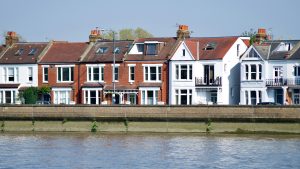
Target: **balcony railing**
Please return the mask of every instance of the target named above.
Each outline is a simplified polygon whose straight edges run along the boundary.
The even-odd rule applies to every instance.
[[[214,79],[206,79],[202,77],[196,77],[195,80],[195,86],[221,86],[222,84],[222,78],[220,77],[218,77]]]
[[[300,86],[300,78],[277,78],[275,79],[266,79],[266,86]]]

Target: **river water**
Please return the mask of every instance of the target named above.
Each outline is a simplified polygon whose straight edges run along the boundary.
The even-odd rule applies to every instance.
[[[184,169],[195,168],[228,168],[232,169],[237,168],[245,169],[250,168],[261,168],[265,169],[280,168],[300,168],[300,136],[254,135],[216,135],[194,134],[126,134],[122,133],[106,134],[74,133],[51,133],[21,134],[0,133],[0,168],[37,168],[41,169],[60,168],[82,169],[97,168],[115,168],[119,169],[128,168],[180,168]]]

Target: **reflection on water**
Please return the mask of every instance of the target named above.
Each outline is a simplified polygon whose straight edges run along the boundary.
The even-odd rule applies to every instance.
[[[92,134],[87,133],[33,134],[10,134],[0,133],[0,168],[46,168],[44,169],[56,168],[140,168],[226,168],[300,168],[300,136],[274,136],[244,135],[240,136],[230,135],[216,135],[182,134]]]

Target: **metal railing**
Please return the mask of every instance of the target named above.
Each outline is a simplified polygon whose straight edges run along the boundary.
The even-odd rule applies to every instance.
[[[300,86],[300,78],[276,78],[274,79],[266,79],[266,86]]]
[[[201,77],[195,77],[195,86],[221,86],[222,84],[222,79],[221,77],[217,77],[214,79],[208,79]]]

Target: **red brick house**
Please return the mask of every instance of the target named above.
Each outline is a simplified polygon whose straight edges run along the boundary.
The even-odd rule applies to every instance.
[[[82,97],[81,100],[83,104],[112,104],[112,96],[115,92],[115,104],[121,104],[130,103],[128,102],[131,98],[131,104],[132,103],[137,103],[136,99],[132,99],[132,98],[136,98],[137,90],[136,86],[131,84],[131,83],[128,79],[128,69],[125,65],[124,60],[124,56],[130,48],[132,41],[116,41],[114,42],[110,40],[97,40],[81,61],[80,68],[80,77],[81,75],[80,84],[81,93]],[[113,75],[113,66],[114,68],[113,59],[113,55],[114,44],[115,46],[115,75]]]
[[[80,61],[91,46],[87,43],[81,42],[64,42],[54,41],[49,48],[45,55],[41,57],[38,63],[38,86],[49,86],[51,89],[51,103],[56,104],[81,104],[81,96],[79,92],[78,92],[81,86],[79,82],[81,77],[82,77],[86,74],[84,72],[80,72]]]

